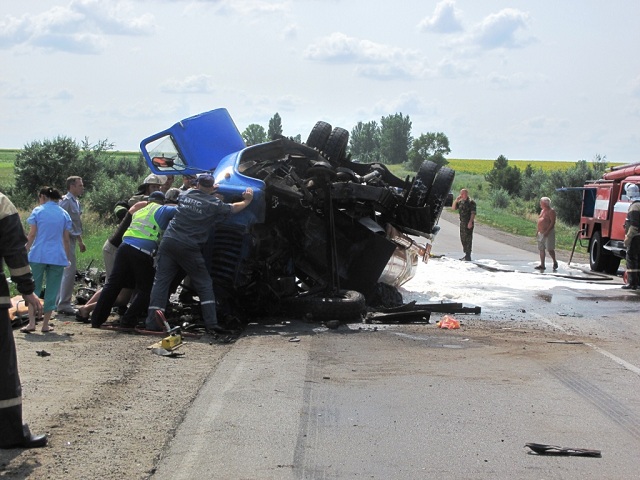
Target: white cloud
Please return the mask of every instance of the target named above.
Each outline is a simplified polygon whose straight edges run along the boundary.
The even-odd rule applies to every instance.
[[[444,58],[438,63],[437,68],[437,72],[441,77],[449,79],[456,78],[468,77],[473,71],[472,65],[468,62],[464,63],[461,61],[453,60],[448,58]]]
[[[7,16],[0,21],[0,49],[20,45],[34,46],[49,50],[56,50],[84,54],[94,54],[100,52],[107,46],[107,35],[148,35],[154,31],[153,15],[147,14],[136,17],[132,13],[130,4],[123,2],[113,3],[96,0],[75,0],[64,6],[56,6],[41,13],[29,16],[25,15],[19,18]]]
[[[160,88],[162,92],[176,94],[190,93],[201,94],[213,92],[215,87],[213,78],[208,75],[201,74],[187,77],[182,79],[170,79],[162,83]]]
[[[416,50],[402,49],[348,36],[339,32],[335,32],[330,35],[307,47],[304,53],[305,59],[333,63],[353,64],[357,65],[356,71],[359,75],[371,78],[382,79],[413,77],[421,75],[423,70],[423,60]]]
[[[217,12],[221,14],[230,15],[238,15],[255,19],[262,15],[279,14],[286,13],[289,9],[289,2],[272,2],[264,0],[199,0],[200,2],[217,4]]]
[[[532,37],[526,35],[528,24],[529,14],[515,9],[508,8],[496,13],[488,15],[473,31],[470,38],[473,43],[485,49],[508,48],[519,48],[533,41]]]
[[[459,10],[455,8],[455,2],[452,0],[445,0],[437,4],[433,16],[424,18],[418,25],[419,30],[423,31],[441,33],[451,33],[463,30],[462,24],[459,19]]]

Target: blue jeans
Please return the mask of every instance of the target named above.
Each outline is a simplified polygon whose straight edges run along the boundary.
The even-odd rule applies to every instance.
[[[200,248],[187,246],[171,238],[164,237],[161,242],[157,256],[156,274],[151,293],[148,316],[146,322],[146,328],[153,330],[159,329],[155,317],[157,310],[165,311],[172,281],[182,268],[190,278],[191,284],[199,296],[204,325],[208,329],[217,326],[216,306],[212,283],[207,267]]]

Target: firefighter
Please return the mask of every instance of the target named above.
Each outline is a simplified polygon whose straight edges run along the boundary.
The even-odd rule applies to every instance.
[[[17,355],[11,323],[8,311],[12,305],[9,286],[4,271],[5,264],[17,290],[21,293],[26,304],[33,308],[36,317],[40,317],[44,311],[42,305],[34,291],[35,286],[25,246],[27,240],[16,208],[4,194],[0,193],[0,449],[44,447],[47,443],[47,435],[33,435],[22,419],[22,393],[17,362]]]
[[[625,237],[624,244],[626,248],[626,262],[627,284],[622,287],[624,289],[637,290],[640,284],[640,188],[635,184],[629,184],[626,188],[627,195],[632,202],[628,211],[625,223]]]

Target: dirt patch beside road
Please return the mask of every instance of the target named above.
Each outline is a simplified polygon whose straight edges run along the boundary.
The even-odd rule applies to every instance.
[[[223,344],[212,343],[212,337],[188,338],[180,350],[186,354],[180,358],[166,358],[153,354],[147,347],[162,338],[95,329],[61,315],[54,322],[55,332],[25,334],[15,331],[23,393],[23,417],[34,433],[48,433],[49,445],[43,449],[23,450],[0,450],[0,477],[63,479],[71,478],[132,479],[149,477],[156,461],[204,381],[230,347]],[[42,357],[36,353],[44,351],[51,355]]]

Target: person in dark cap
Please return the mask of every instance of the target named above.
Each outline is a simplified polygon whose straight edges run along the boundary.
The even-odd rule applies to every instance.
[[[47,443],[47,435],[33,435],[22,419],[22,392],[18,369],[16,349],[9,311],[11,307],[10,290],[4,271],[6,265],[12,281],[28,306],[33,309],[37,318],[43,314],[43,307],[38,297],[34,292],[35,285],[29,264],[26,246],[27,240],[16,208],[4,194],[0,193],[0,449],[44,447]]]
[[[153,258],[157,248],[162,231],[166,228],[176,210],[176,206],[164,205],[165,195],[160,191],[154,191],[149,195],[147,204],[132,213],[131,224],[124,234],[121,244],[118,248],[112,270],[91,315],[91,327],[98,328],[108,319],[117,297],[121,289],[131,285],[133,279],[134,291],[131,303],[122,317],[119,325],[124,328],[135,328],[139,317],[146,314],[149,302],[149,297],[155,273],[154,262]]]
[[[253,198],[253,189],[247,188],[244,193],[242,201],[230,204],[222,202],[214,193],[217,189],[212,175],[202,174],[197,177],[196,188],[188,190],[179,196],[177,209],[163,236],[158,252],[157,271],[153,285],[146,323],[147,329],[159,330],[157,318],[163,318],[172,281],[182,268],[190,278],[191,283],[198,295],[205,327],[210,333],[223,331],[217,321],[216,306],[212,282],[202,251],[203,245],[207,242],[213,225],[233,214],[240,212],[250,204]]]

